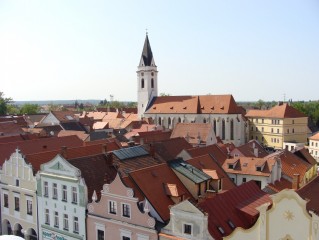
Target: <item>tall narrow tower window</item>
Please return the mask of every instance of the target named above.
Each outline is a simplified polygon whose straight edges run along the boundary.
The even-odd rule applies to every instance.
[[[152,71],[151,76],[154,76],[154,72],[153,73]]]
[[[141,79],[141,88],[144,88],[144,79]]]
[[[152,77],[151,82],[151,88],[154,88],[154,79]]]

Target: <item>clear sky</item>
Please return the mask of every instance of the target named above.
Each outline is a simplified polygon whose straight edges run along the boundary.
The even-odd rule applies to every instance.
[[[285,94],[286,99],[301,100],[319,100],[319,0],[212,0],[202,1],[160,0],[154,1],[140,0],[104,1],[58,0],[50,1],[36,0],[24,1],[0,0],[0,91],[4,92],[6,97],[11,97],[15,100],[110,99],[111,93],[116,101],[137,101],[136,72],[141,54],[147,27],[153,53],[159,72],[158,79],[159,91],[175,95],[233,94],[236,101],[283,100]]]

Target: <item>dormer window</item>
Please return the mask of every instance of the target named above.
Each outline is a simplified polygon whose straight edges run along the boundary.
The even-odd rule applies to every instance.
[[[262,167],[261,166],[257,166],[256,168],[256,172],[257,171],[261,172],[262,171]]]
[[[222,227],[218,227],[219,232],[223,235],[225,234],[225,232],[223,228]]]
[[[231,220],[228,220],[228,225],[232,228],[230,229],[235,229],[236,228],[234,224]]]
[[[229,164],[228,167],[230,169],[234,169],[234,164]]]

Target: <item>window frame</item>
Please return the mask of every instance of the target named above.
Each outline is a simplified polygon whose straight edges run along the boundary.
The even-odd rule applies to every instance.
[[[67,185],[62,185],[62,201],[67,202]]]
[[[72,203],[77,204],[78,202],[78,198],[77,187],[72,187]]]
[[[131,205],[128,203],[121,203],[121,208],[122,212],[121,216],[127,218],[131,219],[129,218],[131,218]],[[127,208],[123,208],[126,206],[128,206],[128,211],[129,209],[128,213],[130,214],[127,214],[129,215],[125,214],[127,212]]]
[[[57,188],[57,183],[52,183],[52,194],[53,194],[52,198],[54,199],[58,199],[58,188],[57,190],[58,186]]]
[[[117,202],[112,200],[109,200],[108,203],[108,213],[113,215],[117,215]]]
[[[184,222],[182,226],[183,226],[183,227],[182,231],[183,235],[189,236],[193,236],[193,224],[191,223]],[[190,233],[189,231],[190,229]]]

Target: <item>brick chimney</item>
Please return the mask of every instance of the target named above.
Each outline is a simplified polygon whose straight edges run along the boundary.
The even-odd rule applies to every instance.
[[[68,156],[67,155],[67,147],[66,146],[62,146],[61,149],[61,154],[66,160]]]
[[[296,174],[298,173],[294,174],[293,173],[292,188],[295,190],[299,189],[300,175],[301,174]]]

